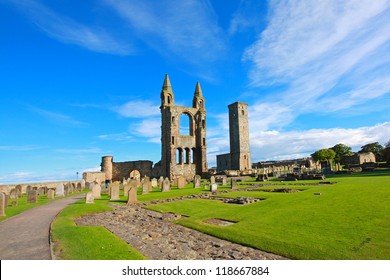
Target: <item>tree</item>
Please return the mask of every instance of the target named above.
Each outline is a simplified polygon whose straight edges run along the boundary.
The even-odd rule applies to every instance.
[[[330,149],[322,149],[317,151],[310,155],[316,161],[331,161],[335,158],[336,154],[336,153],[334,150]]]
[[[338,144],[331,148],[335,153],[336,154],[334,160],[335,158],[335,162],[339,163],[340,162],[342,157],[352,155],[352,148],[348,146],[341,143]]]
[[[390,148],[390,140],[385,143],[385,148]]]
[[[383,161],[382,150],[383,152],[384,147],[377,142],[373,142],[375,143],[370,143],[363,146],[362,146],[360,151],[358,153],[367,152],[365,153],[370,152],[374,153],[377,162],[382,161]]]

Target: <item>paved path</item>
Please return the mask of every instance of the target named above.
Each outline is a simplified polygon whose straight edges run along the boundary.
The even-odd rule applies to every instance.
[[[68,205],[74,203],[79,199],[85,197],[85,194],[79,194],[77,195],[54,201],[38,207],[29,210],[8,219],[0,223],[0,260],[51,260],[51,253],[49,240],[50,228],[51,223],[59,212]]]

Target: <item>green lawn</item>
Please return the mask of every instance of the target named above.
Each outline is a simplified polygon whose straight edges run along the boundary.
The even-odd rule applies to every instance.
[[[256,183],[264,186],[255,191],[237,191],[217,195],[227,197],[249,196],[264,199],[257,203],[246,205],[225,204],[219,201],[202,199],[191,199],[147,206],[157,211],[178,213],[187,216],[175,222],[208,234],[294,259],[390,259],[390,170],[380,172],[330,176],[325,180],[336,184],[318,185],[319,181],[280,182],[280,181]],[[73,218],[89,213],[111,209],[105,204],[109,201],[107,195],[103,195],[101,199],[95,200],[95,204],[86,204],[82,201],[66,208],[58,217],[53,226],[53,238],[61,243],[60,249],[62,258],[67,259],[143,259],[142,255],[102,227],[76,227]],[[162,193],[156,189],[151,193],[144,195],[138,192],[139,202],[177,197],[208,192],[203,189],[193,189],[190,183],[185,189],[173,188],[170,192]],[[204,223],[208,218],[216,218],[237,222],[225,227]],[[269,192],[275,188],[288,188],[301,190],[295,193],[283,193]],[[247,182],[239,182],[239,188],[252,187],[256,182],[252,179]],[[126,199],[123,195],[117,203],[125,203]],[[219,190],[228,189],[224,187]]]
[[[179,224],[225,239],[295,259],[390,259],[390,172],[372,173],[334,176],[326,180],[337,182],[336,184],[319,186],[299,186],[299,184],[312,182],[284,182],[284,187],[302,189],[303,191],[296,193],[277,193],[257,191],[253,192],[233,192],[221,196],[229,197],[250,196],[265,199],[257,203],[243,206],[239,205],[224,204],[218,201],[202,200],[187,200],[149,206],[152,210],[178,213],[190,217],[179,220]],[[224,227],[209,224],[202,222],[210,218],[218,218],[238,222],[232,225]],[[276,187],[280,188],[282,183],[278,182]],[[264,187],[265,191],[272,187]],[[320,192],[322,195],[313,195]]]

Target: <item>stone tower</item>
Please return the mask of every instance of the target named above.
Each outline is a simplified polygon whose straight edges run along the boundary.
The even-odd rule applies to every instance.
[[[107,180],[112,180],[113,166],[113,157],[111,156],[103,156],[102,159],[101,167],[101,171],[105,173],[106,179]]]
[[[192,180],[195,175],[202,175],[208,171],[206,152],[206,121],[205,100],[199,82],[196,85],[194,94],[192,107],[176,106],[174,100],[174,95],[170,81],[169,76],[166,74],[161,93],[161,118],[162,122],[161,131],[162,153],[161,168],[161,175],[173,179],[180,176],[184,176],[188,180]]]
[[[249,134],[248,121],[248,104],[241,102],[236,102],[229,105],[229,119],[230,141],[231,169],[234,170],[250,170],[252,167],[250,152]]]

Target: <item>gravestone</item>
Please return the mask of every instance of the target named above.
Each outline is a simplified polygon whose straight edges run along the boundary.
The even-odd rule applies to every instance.
[[[201,186],[201,176],[199,175],[195,175],[194,178],[194,188],[200,188]]]
[[[60,184],[56,186],[56,194],[57,198],[59,196],[64,196],[64,185],[62,184]]]
[[[20,197],[22,193],[22,186],[20,185],[18,185],[14,188],[18,191],[17,192],[18,197]]]
[[[80,182],[82,190],[83,189],[86,187],[86,182],[83,178]]]
[[[235,179],[231,179],[231,189],[234,189],[232,190],[237,189],[237,181]]]
[[[142,183],[142,194],[148,194],[149,192],[149,188],[150,182],[148,182],[144,179]]]
[[[215,183],[213,184],[211,184],[211,189],[210,189],[212,193],[212,194],[216,194],[218,189],[218,185]]]
[[[185,187],[187,182],[186,181],[185,177],[180,176],[180,177],[177,178],[177,185],[179,189],[180,187],[180,189]]]
[[[153,178],[151,181],[152,188],[153,187],[157,187],[158,186],[158,182],[156,178]]]
[[[114,184],[111,186],[110,199],[111,200],[118,200],[120,199],[119,194],[119,182],[116,183],[118,184]]]
[[[45,192],[44,188],[39,188],[38,191],[38,195],[41,196],[45,194]]]
[[[126,183],[124,186],[124,196],[127,197],[128,195],[128,193],[131,187],[130,184]]]
[[[92,190],[93,186],[94,188],[95,183],[93,182],[87,182],[86,185],[87,188]]]
[[[227,178],[226,177],[222,177],[222,185],[225,186],[227,185]]]
[[[213,184],[215,184],[215,178],[216,177],[212,176],[210,178],[210,182],[211,186]]]
[[[93,195],[95,199],[99,198],[100,200],[101,196],[101,186],[99,184],[95,184],[93,188],[92,189]]]
[[[131,186],[128,192],[128,198],[127,205],[136,204],[137,204],[137,188],[136,186],[132,186],[132,188]],[[136,181],[138,180],[133,180]]]
[[[4,193],[0,193],[0,217],[2,217],[6,216],[5,211],[5,195]]]
[[[158,180],[158,185],[161,190],[163,186],[163,184],[164,178],[161,176]]]
[[[91,191],[89,192],[87,192],[86,197],[86,202],[84,203],[88,204],[92,204],[94,203],[94,199],[93,192]]]
[[[54,199],[55,191],[53,189],[49,189],[47,193],[47,198],[51,200]]]
[[[82,191],[82,187],[80,182],[78,183],[77,184],[77,189],[76,187],[77,192],[81,192]]]
[[[4,205],[5,210],[8,206],[9,201],[9,197],[5,192],[4,194],[5,200]]]
[[[27,192],[32,190],[32,185],[31,187],[30,185],[26,187],[26,194]]]
[[[38,191],[36,190],[32,190],[28,192],[27,193],[27,203],[37,203]]]
[[[166,177],[163,182],[162,191],[162,192],[166,192],[170,191],[170,179],[169,181],[168,177]]]
[[[18,191],[15,187],[15,189],[12,189],[10,192],[10,196],[9,194],[10,198],[11,199],[18,199]]]

